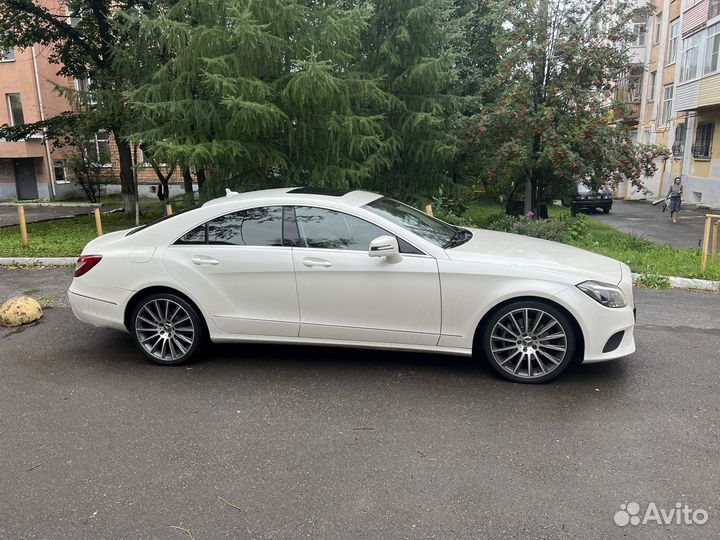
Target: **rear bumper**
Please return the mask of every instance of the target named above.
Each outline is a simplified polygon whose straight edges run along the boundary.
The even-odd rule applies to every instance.
[[[68,299],[73,312],[78,320],[97,327],[108,327],[126,331],[124,323],[124,308],[132,292],[120,289],[91,287],[81,285],[76,283],[80,279],[75,279],[68,292]]]

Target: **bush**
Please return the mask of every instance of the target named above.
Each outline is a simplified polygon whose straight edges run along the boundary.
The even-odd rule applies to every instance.
[[[537,220],[526,216],[517,217],[507,216],[502,216],[491,223],[487,228],[498,231],[512,233],[559,242],[563,242],[567,236],[570,220],[562,219]]]

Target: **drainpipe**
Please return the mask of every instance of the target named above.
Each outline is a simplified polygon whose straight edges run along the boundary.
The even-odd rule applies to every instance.
[[[48,170],[48,174],[50,179],[51,197],[53,201],[56,197],[55,182],[56,182],[53,163],[52,162],[49,146],[47,139],[47,132],[45,128],[43,128],[43,142],[45,149]],[[35,45],[31,46],[32,54],[35,83],[36,83],[37,99],[41,121],[45,121],[45,116],[38,70],[36,55]]]

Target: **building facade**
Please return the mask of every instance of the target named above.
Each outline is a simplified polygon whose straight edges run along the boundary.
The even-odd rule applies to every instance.
[[[89,81],[80,81],[56,75],[61,66],[49,62],[50,51],[45,47],[35,45],[25,49],[0,50],[0,97],[3,101],[0,107],[0,125],[6,124],[12,126],[37,122],[73,109],[74,104],[57,91],[56,87],[69,88],[82,91],[91,90]],[[66,148],[54,149],[51,142],[45,140],[41,132],[22,141],[11,142],[0,139],[0,200],[27,200],[38,199],[53,200],[81,196],[81,192],[72,181],[71,173],[66,166],[66,160],[71,150]],[[109,131],[101,130],[90,140],[86,141],[85,151],[92,160],[107,170],[108,184],[103,187],[106,193],[119,192],[119,165],[116,146]],[[137,155],[136,175],[139,195],[151,196],[155,193],[158,180],[153,170],[142,158],[142,153],[138,148]],[[40,4],[53,13],[67,12],[65,0],[40,0]],[[179,171],[175,171],[170,183],[170,196],[182,193],[182,179]]]
[[[13,49],[0,51],[0,97],[2,101],[0,108],[0,125],[7,124],[13,126],[40,121],[68,110],[68,101],[54,90],[55,86],[71,87],[74,81],[57,76],[58,66],[49,63],[49,51],[36,45],[23,50]],[[41,133],[22,141],[10,142],[0,139],[0,200],[15,199],[54,199],[61,195],[64,189],[72,187],[65,177],[62,152],[53,152],[50,143],[45,140]],[[61,9],[58,0],[46,0],[44,4],[53,9]]]
[[[645,180],[645,191],[637,190],[625,183],[618,186],[618,196],[630,198],[663,197],[674,177],[682,176],[687,201],[715,206],[720,204],[720,145],[716,141],[720,118],[720,0],[655,0],[655,14],[638,29],[646,34],[633,45],[643,49],[641,75],[638,61],[632,73],[641,80],[639,97],[633,96],[637,101],[637,143],[663,144],[672,150],[669,160],[659,160],[656,176]]]

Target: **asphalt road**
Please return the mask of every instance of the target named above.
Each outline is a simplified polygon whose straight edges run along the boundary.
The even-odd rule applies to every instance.
[[[623,232],[641,235],[654,242],[671,245],[678,248],[697,248],[701,246],[704,232],[705,214],[718,212],[694,208],[692,205],[684,205],[678,216],[678,223],[672,223],[668,221],[669,212],[663,213],[660,205],[654,206],[648,201],[630,201],[626,202],[615,200],[610,214],[594,213],[592,217]]]
[[[158,367],[145,362],[126,334],[80,325],[58,295],[70,279],[66,270],[0,270],[0,298],[27,291],[51,305],[39,323],[20,329],[0,329],[0,538],[144,538],[193,539],[228,538],[535,538],[554,539],[661,538],[704,539],[720,537],[720,297],[692,292],[638,290],[638,352],[624,361],[575,367],[551,384],[532,386],[503,382],[482,365],[446,356],[272,346],[210,346],[196,365],[174,368]],[[612,516],[630,501],[669,510],[678,502],[709,513],[705,525],[615,525]]]

